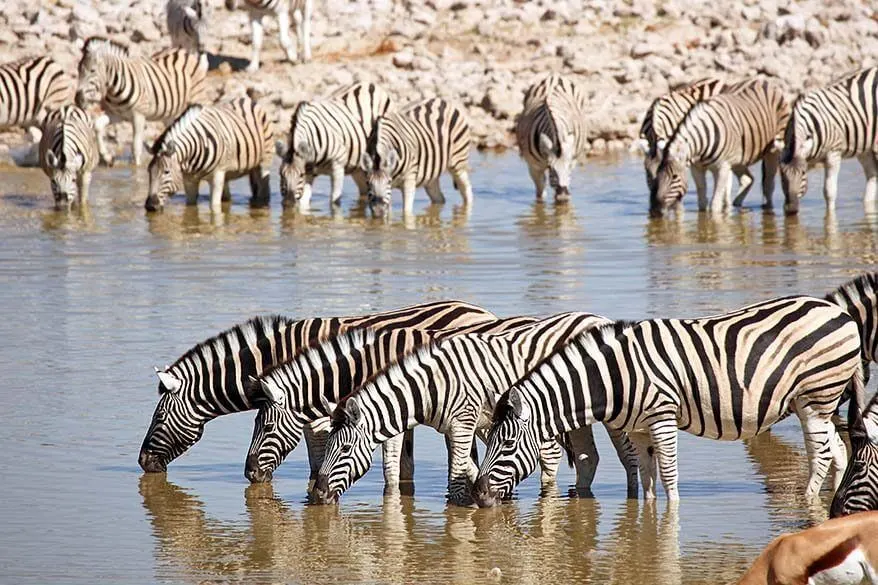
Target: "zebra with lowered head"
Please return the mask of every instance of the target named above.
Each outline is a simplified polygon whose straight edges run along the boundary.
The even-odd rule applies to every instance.
[[[726,314],[697,319],[665,319],[607,325],[586,332],[559,349],[513,386],[498,403],[486,453],[473,489],[477,504],[488,507],[511,495],[513,488],[535,468],[540,444],[550,438],[598,422],[629,433],[638,448],[645,497],[655,498],[655,475],[654,454],[668,500],[678,500],[677,453],[677,429],[716,440],[739,440],[753,437],[794,412],[800,418],[811,470],[805,496],[816,497],[832,462],[842,472],[846,464],[845,447],[830,420],[846,386],[852,382],[857,396],[862,396],[863,384],[858,325],[841,307],[822,299],[800,296],[769,300]]]
[[[798,212],[800,199],[807,191],[807,173],[810,165],[823,162],[825,169],[823,194],[828,208],[834,209],[838,185],[838,175],[842,159],[856,157],[863,168],[866,178],[864,202],[873,203],[878,192],[878,145],[878,68],[872,67],[843,78],[826,87],[802,94],[795,100],[784,137],[784,145],[780,163],[781,181],[785,199],[785,212],[792,215]]]
[[[111,121],[130,120],[133,127],[132,153],[135,165],[141,165],[146,121],[158,120],[166,122],[178,117],[190,104],[198,103],[204,98],[203,87],[208,67],[207,54],[196,55],[180,49],[165,49],[148,58],[131,56],[127,47],[104,38],[93,37],[84,42],[78,68],[79,78],[76,100],[77,105],[85,109],[98,103],[109,116]],[[113,158],[105,143],[103,128],[99,128],[96,136],[100,155],[103,163],[112,164]]]
[[[313,5],[313,0],[225,0],[226,8],[231,11],[236,10],[241,2],[248,13],[251,28],[252,40],[252,50],[250,62],[247,67],[248,72],[258,71],[260,64],[260,55],[263,41],[264,31],[263,18],[268,15],[273,15],[277,18],[279,40],[289,62],[296,63],[301,56],[301,61],[309,61],[311,57],[310,28]],[[291,14],[296,24],[297,34],[296,44],[289,36]]]
[[[203,50],[203,38],[207,24],[206,6],[199,0],[168,0],[166,7],[166,22],[173,46],[197,54]]]
[[[430,425],[445,435],[448,452],[448,498],[458,504],[469,502],[469,487],[478,469],[470,456],[475,434],[489,426],[494,402],[507,389],[549,353],[575,335],[610,321],[588,313],[564,313],[540,320],[503,333],[457,335],[422,348],[388,368],[338,404],[333,415],[333,428],[327,440],[325,458],[314,487],[314,497],[321,502],[334,502],[369,469],[376,446],[420,424]],[[554,435],[546,438],[538,445],[543,486],[554,484],[561,453]],[[633,450],[624,434],[610,434],[629,477],[629,495],[636,497],[636,461]],[[588,489],[595,471],[578,468],[578,488]],[[584,466],[597,463],[577,456],[575,461]]]
[[[555,74],[551,74],[530,87],[524,95],[523,110],[516,123],[516,136],[520,155],[526,162],[536,190],[536,199],[542,199],[545,192],[545,179],[548,172],[549,183],[554,191],[556,201],[569,199],[570,176],[578,158],[584,154],[587,146],[587,133],[584,119],[587,109],[585,97],[577,86],[568,78]]]
[[[863,411],[854,399],[850,401],[848,413],[848,429],[851,447],[851,451],[846,470],[833,498],[830,509],[830,517],[833,518],[870,510],[878,510],[878,395],[871,398]]]
[[[358,83],[342,89],[331,95],[329,99],[300,103],[292,116],[287,144],[278,143],[277,150],[282,159],[280,171],[280,183],[284,204],[297,203],[306,207],[310,200],[312,182],[317,175],[329,174],[331,178],[330,203],[336,203],[341,196],[343,176],[350,173],[356,184],[362,197],[366,195],[366,179],[358,164],[366,150],[366,142],[376,119],[386,114],[391,106],[390,97],[381,87],[370,83]]]
[[[159,379],[159,399],[139,453],[139,464],[146,472],[164,472],[169,464],[200,440],[206,424],[217,417],[255,408],[249,376],[258,376],[268,368],[288,360],[305,348],[354,328],[367,328],[384,331],[399,328],[448,329],[496,321],[496,315],[474,305],[458,301],[437,301],[381,313],[354,316],[295,320],[278,316],[253,318],[192,347],[171,365],[157,371]],[[316,474],[321,459],[312,429],[306,427],[305,435],[312,465],[312,476]]]
[[[63,206],[68,207],[75,202],[80,205],[87,203],[91,175],[98,162],[98,155],[94,137],[95,122],[89,114],[73,104],[49,112],[42,127],[42,137],[39,147],[39,160],[44,173],[49,177],[56,208]]]
[[[211,209],[218,212],[222,200],[228,198],[227,182],[244,175],[249,175],[252,194],[251,205],[267,205],[270,197],[269,173],[274,154],[273,147],[273,126],[267,114],[259,105],[248,98],[240,98],[233,101],[212,106],[192,105],[164,131],[151,149],[153,158],[149,165],[149,191],[145,204],[146,210],[153,211],[162,208],[166,199],[182,189],[186,192],[187,204],[194,205],[197,199],[199,182],[206,179],[210,182]]]
[[[24,128],[35,129],[42,124],[48,111],[59,108],[71,100],[75,91],[76,81],[63,67],[51,58],[43,56],[23,59],[0,65],[0,130],[18,126]]]
[[[431,98],[408,106],[399,111],[378,118],[367,141],[367,147],[360,164],[366,175],[370,205],[377,214],[389,214],[392,199],[391,192],[393,188],[401,189],[403,197],[403,210],[406,215],[412,214],[415,189],[423,185],[433,203],[443,203],[445,199],[440,187],[440,175],[447,170],[452,176],[455,188],[461,193],[464,205],[469,206],[472,201],[472,189],[469,177],[469,152],[471,143],[469,123],[461,109],[440,98]]]

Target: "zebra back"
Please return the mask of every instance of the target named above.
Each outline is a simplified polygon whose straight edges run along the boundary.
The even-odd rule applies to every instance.
[[[727,87],[723,80],[716,78],[704,78],[657,98],[650,104],[640,129],[639,136],[647,141],[649,150],[654,150],[659,140],[668,140],[691,107],[697,102],[702,101],[720,93]]]
[[[308,165],[313,165],[315,172],[325,171],[332,161],[343,161],[347,171],[357,167],[366,146],[366,133],[361,122],[352,111],[341,103],[331,100],[300,102],[292,116],[287,150],[283,157],[286,164],[293,164],[295,157],[301,157]]]
[[[859,324],[862,340],[863,356],[865,360],[878,361],[878,273],[873,272],[864,274],[846,283],[826,296],[826,299],[842,307]]]
[[[0,129],[16,126],[27,126],[41,123],[47,111],[56,109],[71,101],[75,92],[76,81],[64,68],[51,58],[43,56],[23,59],[0,65]]]
[[[342,104],[360,121],[365,135],[368,136],[371,132],[375,122],[378,118],[392,111],[393,105],[392,99],[382,87],[372,83],[359,82],[341,88],[330,94],[329,98]]]
[[[42,127],[42,136],[39,147],[39,154],[41,166],[46,174],[51,176],[53,170],[66,168],[69,162],[78,155],[82,155],[82,164],[79,168],[86,171],[93,170],[98,163],[98,154],[94,134],[93,120],[87,112],[74,105],[70,104],[49,112]],[[47,154],[51,150],[57,162],[56,166],[52,166],[47,159]]]

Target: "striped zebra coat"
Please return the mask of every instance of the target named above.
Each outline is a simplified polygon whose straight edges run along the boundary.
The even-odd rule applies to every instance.
[[[807,191],[807,172],[810,164],[823,163],[825,167],[824,196],[828,208],[833,209],[837,195],[838,177],[841,159],[856,157],[862,166],[866,177],[865,203],[874,203],[878,189],[878,145],[878,68],[869,68],[844,78],[824,88],[802,94],[793,104],[791,117],[786,129],[780,167],[786,214],[798,213],[799,200]]]
[[[668,499],[677,500],[677,428],[699,436],[721,440],[739,440],[752,437],[794,412],[801,419],[811,471],[806,496],[816,498],[832,461],[840,471],[846,466],[844,445],[830,420],[847,383],[853,383],[859,396],[863,382],[860,358],[860,338],[856,322],[840,307],[822,299],[799,296],[765,301],[727,314],[698,319],[669,319],[616,324],[595,329],[574,339],[517,382],[498,404],[487,451],[480,468],[474,495],[479,505],[492,505],[511,494],[513,488],[534,469],[540,443],[567,431],[599,422],[630,433],[638,445],[645,496],[654,497],[655,468],[651,456],[653,446]]]
[[[424,329],[447,329],[494,322],[497,316],[479,307],[459,301],[438,301],[370,315],[295,320],[277,316],[253,318],[191,348],[171,365],[159,371],[159,399],[140,451],[139,463],[146,472],[164,472],[168,464],[194,445],[202,436],[206,423],[218,417],[255,408],[248,377],[258,376],[267,369],[290,359],[303,349],[353,328],[384,330],[407,327],[420,327]],[[316,474],[322,456],[310,428],[306,428],[305,435],[312,465],[312,476]]]
[[[256,72],[260,66],[260,55],[263,41],[264,31],[263,19],[267,15],[272,15],[277,18],[279,41],[286,54],[287,60],[291,63],[296,63],[301,55],[301,61],[310,61],[311,57],[310,29],[313,7],[313,0],[242,0],[225,0],[225,5],[228,10],[235,10],[240,6],[248,11],[252,37],[252,50],[250,62],[247,68],[247,72]],[[296,24],[297,37],[295,45],[289,35],[291,14]]]
[[[329,99],[300,103],[292,116],[287,144],[278,143],[278,153],[282,158],[280,173],[281,192],[285,204],[297,203],[304,206],[309,203],[313,181],[316,176],[328,174],[331,178],[330,202],[335,204],[341,196],[343,176],[349,173],[357,185],[361,196],[365,196],[367,191],[365,175],[358,165],[366,149],[366,142],[376,120],[387,113],[391,106],[391,99],[381,87],[370,83],[357,83],[333,93]]]
[[[548,172],[550,186],[554,191],[556,200],[567,200],[570,195],[569,188],[570,176],[578,158],[585,153],[587,145],[587,133],[584,119],[587,109],[585,96],[571,80],[556,74],[551,74],[532,86],[526,91],[523,102],[523,111],[516,122],[516,137],[520,155],[526,162],[536,190],[536,198],[542,199],[545,192],[545,177]]]
[[[249,176],[252,191],[251,204],[263,206],[268,204],[270,195],[269,174],[273,156],[273,126],[266,112],[256,103],[246,97],[213,106],[192,105],[164,131],[151,150],[153,158],[149,166],[149,192],[144,206],[151,211],[160,209],[169,196],[185,189],[188,205],[196,204],[200,180],[209,180],[211,187],[211,210],[219,211],[223,197],[228,197],[227,182],[244,175]]]
[[[148,58],[130,56],[127,48],[104,38],[92,37],[84,43],[78,68],[79,83],[76,95],[76,104],[86,110],[90,105],[99,104],[113,121],[131,121],[133,128],[133,142],[132,151],[135,165],[141,165],[145,126],[146,122],[158,120],[167,122],[179,116],[190,104],[199,103],[204,98],[203,87],[208,67],[207,54],[195,55],[179,49],[165,49]],[[110,165],[113,159],[105,143],[103,128],[99,128],[97,135],[98,146],[102,161]]]
[[[473,334],[457,335],[422,348],[381,373],[341,402],[333,414],[333,428],[327,441],[325,458],[314,487],[314,496],[321,502],[335,501],[368,470],[376,446],[420,424],[430,425],[445,435],[449,453],[448,487],[449,499],[456,503],[468,503],[470,482],[475,478],[476,468],[470,456],[475,433],[489,426],[495,400],[509,387],[556,347],[589,328],[608,323],[605,318],[585,313],[563,313],[499,334]],[[539,458],[544,485],[554,483],[559,454],[555,435],[541,441]],[[616,433],[613,438],[618,452],[627,470],[636,497],[636,466],[626,436]]]
[[[414,190],[423,185],[433,203],[443,203],[445,199],[440,188],[439,177],[446,169],[452,176],[455,188],[460,192],[466,206],[472,203],[472,189],[469,178],[470,126],[461,109],[439,98],[431,98],[408,106],[397,112],[377,119],[368,140],[367,151],[362,157],[361,166],[366,174],[370,204],[377,213],[390,213],[391,189],[396,188],[402,189],[404,214],[411,214],[413,210]]]
[[[0,131],[13,127],[34,128],[42,124],[48,111],[59,108],[73,99],[76,84],[75,80],[60,64],[48,57],[31,57],[0,65]]]
[[[833,498],[830,509],[830,517],[834,518],[871,510],[878,510],[878,395],[875,395],[862,410],[855,399],[850,402],[848,413],[848,428],[851,450],[846,470]]]
[[[80,205],[87,203],[91,174],[98,161],[98,154],[94,136],[94,122],[89,114],[75,105],[66,105],[57,110],[50,111],[42,127],[42,137],[39,147],[39,157],[41,166],[45,174],[49,177],[56,208],[63,206],[68,207],[75,201]]]
[[[193,53],[200,53],[203,49],[203,39],[207,25],[207,8],[201,0],[168,0],[166,7],[166,22],[172,42],[172,46]]]
[[[665,149],[650,196],[650,211],[657,215],[681,201],[687,189],[686,168],[698,166],[711,170],[714,176],[714,192],[710,206],[711,211],[720,212],[731,207],[731,173],[744,174],[748,166],[762,160],[764,206],[771,207],[781,139],[789,114],[789,107],[779,87],[767,81],[759,81],[733,94],[722,94],[694,105],[680,124]],[[749,189],[749,184],[739,192],[737,204],[741,202]],[[707,210],[707,199],[699,198],[699,210]]]

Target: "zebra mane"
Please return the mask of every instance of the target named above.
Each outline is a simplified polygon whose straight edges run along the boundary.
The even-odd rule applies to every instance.
[[[855,299],[865,296],[878,296],[878,272],[867,272],[845,283],[825,296],[825,300],[841,305],[847,305],[845,297]]]
[[[166,150],[169,146],[173,145],[181,133],[185,132],[194,121],[199,117],[203,110],[203,106],[199,104],[192,104],[175,120],[166,128],[155,142],[152,149],[156,153]]]
[[[574,343],[585,349],[598,349],[619,336],[626,330],[636,326],[639,322],[633,321],[621,320],[593,327],[582,333],[575,338],[572,343],[568,343],[551,357],[571,347]]]
[[[111,55],[119,57],[129,57],[129,48],[117,42],[104,37],[96,36],[92,36],[86,40],[83,46],[83,54],[90,54],[94,55],[101,54]]]

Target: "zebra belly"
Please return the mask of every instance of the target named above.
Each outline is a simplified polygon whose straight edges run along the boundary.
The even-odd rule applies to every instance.
[[[871,567],[862,550],[858,548],[853,551],[840,563],[832,567],[809,576],[808,585],[847,585],[874,584],[878,583],[878,577],[874,567]]]

